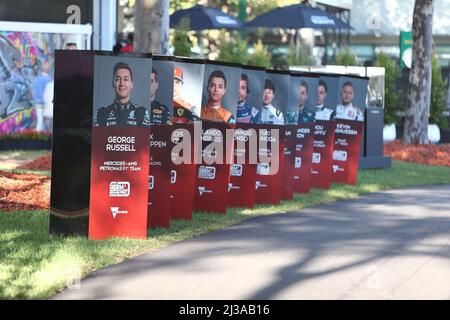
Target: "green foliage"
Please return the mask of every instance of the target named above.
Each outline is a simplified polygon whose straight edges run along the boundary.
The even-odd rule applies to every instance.
[[[0,141],[5,140],[25,140],[44,141],[48,141],[52,135],[50,132],[45,132],[33,130],[28,129],[20,132],[8,134],[0,134]]]
[[[173,41],[174,53],[174,55],[179,56],[191,57],[191,50],[192,44],[189,39],[188,32],[189,21],[185,19],[183,19],[180,23],[179,27],[175,29]]]
[[[384,120],[384,124],[389,124],[394,123],[398,126],[400,120],[396,113],[397,112],[404,110],[404,106],[401,102],[401,93],[396,88],[396,83],[401,76],[401,72],[397,62],[391,59],[388,55],[384,53],[380,53],[376,59],[375,66],[385,68],[385,97]]]
[[[350,50],[351,49],[347,47],[343,50],[339,50],[335,57],[334,58],[332,64],[346,66],[358,66],[359,64],[356,54]]]
[[[447,88],[447,82],[442,79],[441,73],[441,69],[437,58],[433,54],[432,63],[432,78],[431,93],[430,110],[430,114],[429,123],[437,124],[441,128],[448,128],[448,123],[446,119],[443,115],[445,108],[445,95]]]
[[[219,48],[220,54],[219,52],[218,60],[226,62],[231,62],[243,64],[247,63],[249,59],[249,55],[247,50],[248,46],[247,40],[245,39],[239,34],[231,38],[227,37],[227,33],[226,35],[224,31],[219,38]]]
[[[294,45],[290,45],[289,48],[288,58],[288,62],[290,66],[294,65],[301,66],[310,66],[315,64],[314,59],[310,56],[308,56],[303,47],[300,47],[300,53],[298,57],[297,58],[296,51],[296,46]]]
[[[254,53],[250,56],[249,63],[250,65],[268,68],[272,68],[271,59],[271,55],[268,51],[266,45],[265,47],[261,40],[257,40],[259,41],[254,45]]]

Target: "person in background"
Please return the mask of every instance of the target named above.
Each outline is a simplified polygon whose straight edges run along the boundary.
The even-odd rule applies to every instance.
[[[68,42],[67,44],[66,42],[65,49],[66,50],[78,50],[77,44],[73,42]]]
[[[118,34],[118,37],[116,43],[113,48],[113,52],[116,53],[120,52],[122,48],[124,48],[127,44],[127,34],[123,32],[122,32]]]
[[[127,42],[125,46],[119,50],[121,51],[119,52],[125,52],[129,53],[134,51],[134,35],[133,33],[129,33],[127,38]]]
[[[53,106],[54,86],[54,82],[52,79],[45,87],[43,95],[44,109],[43,115],[44,123],[44,130],[48,132],[52,132],[53,130]]]
[[[35,78],[32,91],[34,101],[35,105],[37,118],[36,129],[38,131],[42,131],[45,129],[44,122],[44,90],[48,83],[52,81],[50,74],[50,65],[48,61],[44,61],[41,66],[41,71],[39,75]]]

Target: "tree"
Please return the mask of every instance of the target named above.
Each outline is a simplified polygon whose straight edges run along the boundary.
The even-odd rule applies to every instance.
[[[135,52],[167,54],[169,47],[169,0],[137,0],[135,4],[135,24],[134,47]]]
[[[409,144],[428,144],[428,119],[430,107],[431,85],[431,78],[432,38],[432,26],[434,7],[434,0],[416,0],[414,9],[413,20],[413,43],[412,64],[410,72],[406,106],[404,132],[403,142]]]

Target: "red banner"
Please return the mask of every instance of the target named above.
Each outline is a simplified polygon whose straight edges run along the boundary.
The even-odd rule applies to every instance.
[[[197,166],[197,172],[195,188],[194,206],[194,210],[215,213],[226,214],[226,210],[228,197],[228,189],[230,178],[230,165],[232,160],[233,140],[233,131],[228,139],[226,130],[233,128],[228,124],[205,121],[202,124],[202,133],[201,137],[202,145],[202,164]]]
[[[256,187],[255,186],[256,182],[257,160],[258,132],[256,126],[252,124],[238,123],[234,133],[234,155],[233,164],[231,168],[230,179],[228,190],[228,206],[235,207],[254,208]],[[254,159],[251,159],[253,154]]]
[[[131,127],[124,128],[114,127],[93,127],[92,132],[92,153],[89,226],[89,238],[99,240],[114,237],[147,238],[147,216],[149,153],[149,128]]]
[[[171,165],[171,149],[172,145],[171,141],[172,125],[152,125],[150,129],[150,163],[148,185],[148,225],[150,228],[161,227],[170,227],[170,193]]]
[[[294,191],[294,167],[296,143],[296,125],[285,125],[284,128],[285,137],[284,156],[283,177],[282,190],[282,200],[292,200]]]
[[[196,177],[196,170],[197,166],[194,162],[195,143],[193,143],[194,131],[194,124],[174,124],[171,140],[173,147],[183,142],[191,146],[190,154],[185,155],[190,163],[174,164],[185,154],[179,154],[172,152],[171,173],[171,191],[170,214],[171,219],[192,220],[193,202],[195,189],[194,188]]]
[[[332,181],[352,185],[356,184],[360,154],[362,136],[363,126],[363,122],[347,120],[336,119],[335,139],[333,155],[333,172]]]
[[[259,161],[257,166],[256,187],[255,204],[279,204],[282,196],[282,186],[284,159],[284,131],[283,127],[275,125],[260,124],[258,132],[259,136],[258,143],[258,147]],[[262,160],[262,157],[266,157],[271,159],[271,164],[267,161]],[[279,133],[277,134],[272,134],[271,129]],[[273,164],[275,161],[278,165]]]
[[[335,121],[326,121],[318,120],[315,124],[314,140],[312,160],[311,179],[311,186],[314,188],[327,189],[330,187],[332,176],[332,158],[334,143],[334,135]]]
[[[294,187],[294,192],[301,193],[309,193],[311,186],[311,176],[312,160],[314,136],[315,124],[313,123],[304,123],[296,126],[296,140],[294,166],[294,170],[293,174],[294,178],[293,189]]]

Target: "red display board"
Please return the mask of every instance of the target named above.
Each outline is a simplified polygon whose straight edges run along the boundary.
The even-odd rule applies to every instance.
[[[283,179],[282,188],[282,200],[292,200],[294,191],[294,167],[296,143],[296,125],[285,125],[284,128],[285,137],[284,154]]]
[[[234,155],[233,164],[231,168],[229,185],[228,190],[228,207],[236,207],[253,208],[255,203],[257,160],[258,152],[257,148],[258,144],[258,131],[255,125],[252,124],[238,123],[234,132]]]
[[[282,196],[283,171],[284,161],[284,131],[283,127],[275,125],[260,124],[258,132],[259,136],[258,148],[259,162],[257,166],[256,186],[255,203],[258,204],[279,204]],[[271,164],[266,161],[262,160],[262,157],[270,157],[274,161],[278,161],[278,169],[275,174],[271,174]],[[274,136],[270,130],[274,130],[279,133]]]
[[[311,122],[312,123],[304,123],[296,126],[295,156],[294,161],[293,184],[294,192],[300,193],[304,194],[309,192],[311,187],[311,176],[312,160],[314,136],[315,124]]]
[[[232,160],[233,143],[234,131],[232,126],[224,123],[220,123],[204,121],[202,125],[202,132],[201,136],[202,146],[202,164],[197,166],[197,170],[195,187],[194,210],[199,211],[215,213],[226,214],[228,195],[228,189],[230,178],[230,168]],[[231,133],[227,139],[227,129],[229,129]]]
[[[360,154],[363,126],[363,122],[357,121],[336,119],[335,138],[332,167],[333,165],[333,170],[332,181],[352,185],[356,184]]]
[[[89,227],[89,238],[99,240],[114,237],[147,238],[147,212],[149,160],[149,128],[131,127],[126,128],[112,127],[95,127],[91,130],[93,135],[92,144],[91,181]]]
[[[195,185],[196,175],[196,170],[197,166],[194,161],[194,156],[196,144],[194,142],[194,125],[185,123],[186,124],[174,124],[171,139],[172,147],[181,143],[190,145],[190,154],[178,153],[172,152],[171,156],[172,160],[171,165],[171,186],[170,190],[171,194],[170,211],[170,215],[171,219],[192,220],[193,202],[195,189],[192,187]],[[182,156],[186,156],[190,163],[175,164]]]
[[[150,163],[148,185],[148,225],[150,228],[161,227],[170,227],[170,193],[171,165],[171,149],[172,145],[171,141],[172,125],[153,125],[150,129]]]
[[[314,139],[312,160],[311,179],[311,186],[314,188],[327,189],[330,187],[332,176],[332,158],[334,143],[334,135],[335,121],[326,121],[318,120],[315,124]]]

